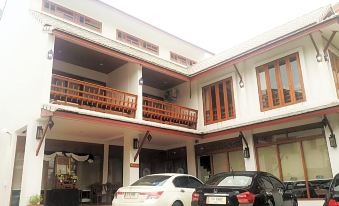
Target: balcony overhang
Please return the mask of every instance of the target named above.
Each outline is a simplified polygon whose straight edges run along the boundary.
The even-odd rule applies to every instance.
[[[92,42],[76,36],[67,33],[56,29],[52,31],[56,38],[58,38],[86,48],[91,49],[95,51],[124,61],[142,65],[142,66],[155,71],[160,72],[169,76],[185,81],[189,81],[189,77],[186,75],[173,71],[168,68],[165,68],[155,64],[147,62],[138,58],[134,56],[128,55],[120,52]]]

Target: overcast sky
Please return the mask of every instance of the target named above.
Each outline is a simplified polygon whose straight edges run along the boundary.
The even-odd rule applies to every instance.
[[[217,53],[240,43],[263,32],[268,30],[318,8],[332,3],[339,2],[339,0],[101,0],[123,11],[147,22],[153,25],[212,52]],[[0,0],[0,8],[2,8],[5,0]]]

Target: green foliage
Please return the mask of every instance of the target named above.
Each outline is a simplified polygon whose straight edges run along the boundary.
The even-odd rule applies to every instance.
[[[30,197],[29,200],[29,204],[32,205],[39,205],[42,199],[40,195],[34,195]]]

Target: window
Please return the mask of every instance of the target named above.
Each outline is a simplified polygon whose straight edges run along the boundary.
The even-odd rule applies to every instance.
[[[185,57],[180,55],[173,52],[170,52],[170,59],[173,61],[186,66],[193,66],[191,65],[196,64],[196,61],[192,60],[189,59]]]
[[[202,185],[202,183],[200,181],[193,177],[188,177],[189,181],[189,183],[188,187],[191,188],[195,188],[203,186]]]
[[[170,177],[171,176],[161,175],[150,175],[152,176],[147,176],[143,177],[131,185],[132,186],[162,186]]]
[[[188,187],[190,183],[188,177],[189,176],[179,176],[181,177],[176,177],[173,181],[173,183],[175,187],[184,188],[190,188]]]
[[[156,45],[149,42],[143,40],[127,33],[119,30],[117,30],[117,39],[121,41],[137,47],[150,52],[158,55],[159,53],[159,47]]]
[[[298,52],[290,55],[276,60],[260,66],[256,68],[257,76],[259,97],[260,99],[261,111],[264,111],[288,105],[293,104],[300,102],[305,101],[305,95],[300,64]]]
[[[299,198],[324,198],[330,182],[332,178],[332,172],[325,138],[323,128],[318,128],[303,130],[299,127],[290,128],[290,133],[285,130],[269,132],[271,135],[263,134],[257,134],[254,138],[257,156],[258,170],[269,172],[283,181],[288,189],[292,190],[295,195]],[[273,185],[277,185],[277,181],[272,181]],[[306,124],[302,127],[308,127]]]
[[[253,180],[252,176],[248,176],[236,174],[233,175],[229,173],[225,175],[225,174],[216,175],[209,179],[205,184],[205,185],[212,186],[217,186],[236,187],[246,187],[252,184],[252,180]]]
[[[102,23],[76,12],[66,8],[47,0],[43,0],[43,3],[42,10],[46,12],[50,13],[54,15],[73,22],[74,23],[78,24],[85,27],[98,32],[101,32],[102,28]]]
[[[230,76],[229,78],[207,86],[203,87],[202,91],[203,93],[203,100],[204,108],[205,124],[210,124],[230,119],[235,118],[235,108],[234,103],[233,86],[232,79]]]
[[[267,189],[272,189],[274,188],[272,184],[269,180],[270,179],[268,179],[265,177],[261,177],[259,180],[259,182],[262,188]]]

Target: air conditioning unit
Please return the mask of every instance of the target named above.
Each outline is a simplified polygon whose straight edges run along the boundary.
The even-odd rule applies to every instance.
[[[170,102],[176,101],[177,99],[178,92],[176,88],[172,88],[172,89],[166,91],[165,95],[165,99]]]

